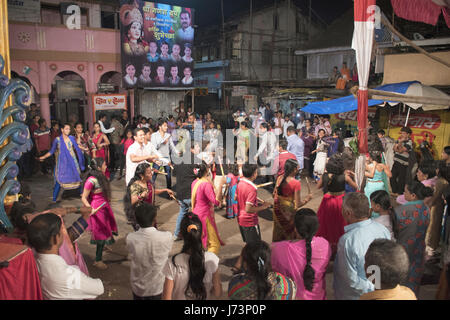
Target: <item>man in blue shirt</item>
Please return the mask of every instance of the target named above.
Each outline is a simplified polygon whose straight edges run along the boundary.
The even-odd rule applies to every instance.
[[[339,239],[336,258],[334,264],[334,285],[335,298],[338,300],[358,300],[362,294],[373,291],[375,288],[373,283],[367,279],[366,275],[365,264],[365,255],[372,241],[376,239],[391,239],[390,233],[386,227],[370,219],[369,203],[367,197],[361,193],[354,192],[346,194],[343,201],[342,209],[344,219],[347,221],[348,225],[344,227],[345,234]]]
[[[295,126],[291,126],[287,128],[287,138],[288,144],[287,151],[295,155],[297,159],[297,161],[299,165],[299,170],[302,170],[304,167],[304,149],[305,145],[303,140],[296,134]]]

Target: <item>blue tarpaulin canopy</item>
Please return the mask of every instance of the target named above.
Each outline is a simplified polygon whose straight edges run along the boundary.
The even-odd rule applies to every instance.
[[[326,101],[313,102],[306,105],[302,110],[302,111],[314,114],[332,114],[352,111],[357,110],[357,99],[352,95],[340,98]],[[387,84],[373,89],[378,90],[392,92],[396,93],[405,94],[410,85],[414,83],[421,83],[417,81],[410,81],[404,82],[391,84]],[[368,107],[372,106],[382,104],[389,101],[378,100],[368,99]]]

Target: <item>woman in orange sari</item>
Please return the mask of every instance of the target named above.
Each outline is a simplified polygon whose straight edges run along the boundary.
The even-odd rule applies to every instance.
[[[273,219],[274,223],[273,228],[273,237],[272,242],[296,239],[296,234],[294,222],[294,218],[296,211],[312,199],[312,194],[309,194],[305,200],[301,200],[301,187],[300,182],[294,178],[298,174],[299,168],[298,162],[293,159],[288,159],[285,163],[285,168],[284,175],[278,177],[274,191],[274,210]]]
[[[192,212],[198,216],[202,223],[202,244],[207,251],[212,252],[218,255],[220,248],[224,244],[220,238],[215,221],[214,212],[214,206],[218,206],[220,203],[216,198],[209,168],[206,164],[201,164],[198,169],[197,175],[197,179],[193,181],[191,188],[192,192],[191,198]]]

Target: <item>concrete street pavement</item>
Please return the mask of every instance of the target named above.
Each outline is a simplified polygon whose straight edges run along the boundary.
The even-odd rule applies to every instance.
[[[95,258],[95,246],[89,244],[90,236],[87,232],[82,235],[78,241],[80,249],[85,259],[91,276],[102,280],[105,288],[105,293],[98,299],[105,300],[113,300],[132,299],[132,295],[129,282],[130,272],[130,263],[127,259],[127,250],[125,244],[126,235],[134,230],[127,222],[123,209],[123,197],[125,193],[125,180],[121,179],[111,181],[112,197],[111,205],[118,225],[119,235],[116,239],[116,243],[110,246],[111,251],[104,251],[103,261],[108,265],[108,270],[99,270],[92,265]],[[225,210],[216,211],[216,221],[221,238],[227,244],[222,247],[219,255],[220,261],[220,268],[223,290],[222,299],[227,299],[228,282],[232,275],[231,268],[236,261],[244,244],[241,238],[236,218],[231,220],[224,218]],[[44,209],[52,199],[53,177],[38,173],[32,177],[32,181],[26,182],[31,186],[32,194],[32,199],[36,204],[39,210]],[[173,200],[168,200],[156,195],[156,204],[160,206],[157,219],[159,230],[174,232],[179,209],[178,204]],[[259,214],[262,239],[270,244],[272,237],[272,211],[269,209]],[[322,191],[317,189],[316,185],[312,184],[313,199],[305,206],[317,211],[323,195]],[[427,285],[421,287],[420,299],[433,299],[438,285]],[[332,263],[330,263],[329,270],[326,277],[327,285],[327,299],[334,299],[332,285]],[[82,205],[80,198],[72,198],[61,200],[61,206],[78,206]],[[273,202],[271,193],[261,188],[258,192],[259,197],[267,201]],[[180,252],[182,245],[182,241],[174,242],[171,255]],[[71,214],[64,219],[67,226],[77,219],[78,215]],[[165,178],[160,175],[156,182],[158,188],[165,188]],[[308,192],[305,181],[302,181],[302,197],[306,196]],[[173,184],[177,180],[173,178]]]

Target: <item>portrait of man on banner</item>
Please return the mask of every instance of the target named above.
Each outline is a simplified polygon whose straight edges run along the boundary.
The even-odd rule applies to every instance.
[[[173,87],[193,87],[195,77],[193,53],[194,30],[193,25],[194,9],[140,0],[122,0],[120,10],[121,44],[121,56],[123,75],[122,84],[124,88]]]

